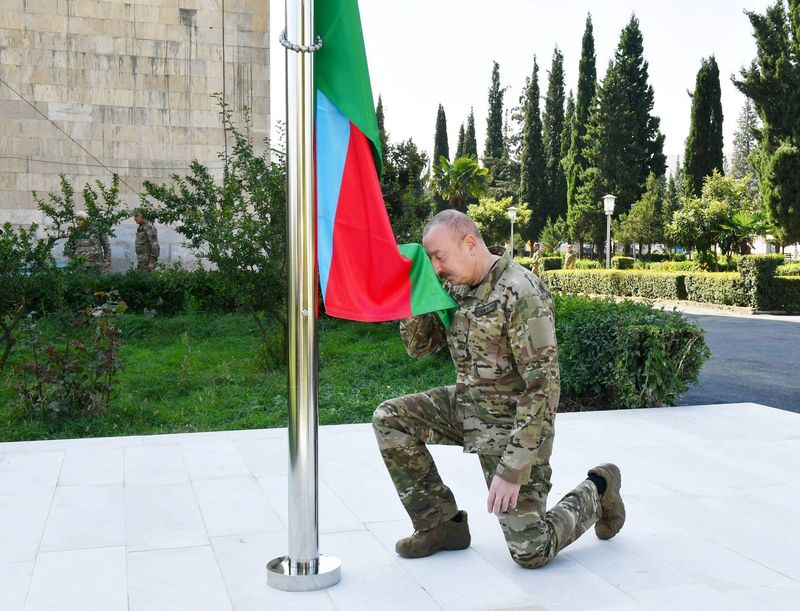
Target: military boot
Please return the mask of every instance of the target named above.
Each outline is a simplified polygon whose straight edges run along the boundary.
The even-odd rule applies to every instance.
[[[443,550],[460,550],[469,547],[471,540],[467,518],[467,512],[460,510],[455,517],[428,530],[416,531],[412,536],[399,540],[396,545],[396,553],[405,558],[419,558],[426,557]]]
[[[626,515],[624,504],[620,495],[621,481],[621,474],[619,469],[615,464],[608,463],[597,466],[589,471],[589,475],[594,475],[603,479],[606,483],[606,489],[600,497],[602,515],[595,525],[596,536],[601,539],[610,539],[618,533],[624,524]]]

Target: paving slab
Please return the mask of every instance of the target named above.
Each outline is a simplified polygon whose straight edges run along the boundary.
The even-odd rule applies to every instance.
[[[621,465],[628,521],[616,539],[601,542],[589,531],[544,568],[533,571],[520,568],[510,559],[497,520],[485,511],[486,491],[477,458],[451,446],[431,449],[443,477],[470,518],[472,547],[419,560],[400,559],[394,552],[395,541],[413,530],[386,473],[369,424],[321,427],[319,448],[320,551],[342,559],[342,581],[325,592],[284,593],[266,586],[265,562],[288,552],[287,435],[285,429],[7,443],[0,443],[0,607],[3,611],[112,609],[143,610],[424,610],[433,609],[474,610],[515,609],[556,611],[673,609],[794,610],[800,597],[799,535],[792,525],[800,500],[797,470],[800,453],[800,415],[753,403],[558,414],[550,504],[573,488],[594,464],[611,460]]]

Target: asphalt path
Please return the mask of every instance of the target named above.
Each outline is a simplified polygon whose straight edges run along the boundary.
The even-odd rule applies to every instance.
[[[681,405],[703,405],[707,404],[753,402],[800,413],[800,316],[740,316],[685,313],[686,317],[700,324],[706,331],[706,341],[713,354],[701,370],[699,383],[691,387],[677,402]]]

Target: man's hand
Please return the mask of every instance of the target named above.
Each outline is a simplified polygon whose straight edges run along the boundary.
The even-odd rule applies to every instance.
[[[505,512],[510,508],[515,509],[517,505],[518,496],[521,485],[510,483],[495,474],[492,480],[489,490],[487,505],[488,512],[498,515]]]
[[[148,271],[152,272],[154,269],[154,264],[152,263],[148,263],[147,266],[146,265]]]

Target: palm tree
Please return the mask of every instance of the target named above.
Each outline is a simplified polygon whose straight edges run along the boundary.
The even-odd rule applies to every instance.
[[[466,213],[467,203],[472,199],[476,199],[485,194],[492,181],[492,177],[488,169],[480,167],[477,160],[473,155],[458,157],[451,164],[444,156],[440,156],[438,163],[433,166],[434,173],[432,185],[434,192],[442,198],[450,207]]]
[[[753,211],[740,210],[735,213],[724,223],[720,225],[719,243],[725,253],[731,253],[735,251],[741,255],[749,254],[752,248],[752,242],[756,237],[765,235],[769,232],[770,226],[765,214],[759,211]]]

